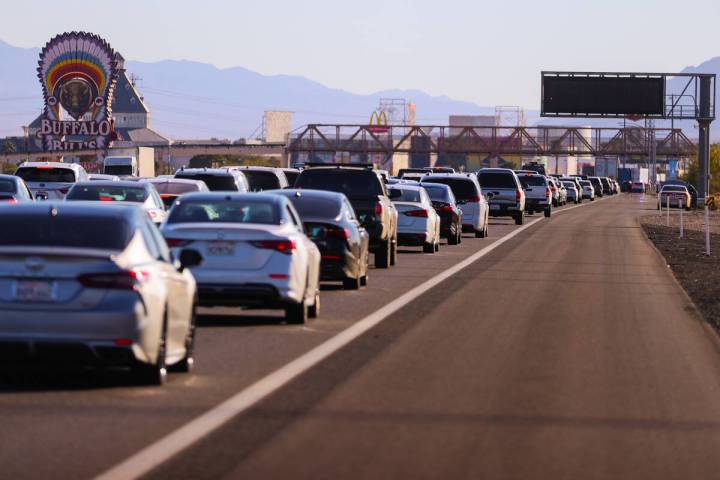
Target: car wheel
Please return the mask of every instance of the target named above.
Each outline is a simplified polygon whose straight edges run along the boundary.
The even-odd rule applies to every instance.
[[[285,319],[288,324],[305,324],[308,319],[308,308],[305,301],[301,301],[301,302],[294,304],[289,305],[285,307]]]
[[[457,230],[458,229],[453,229],[451,226],[450,234],[448,237],[448,245],[457,245],[459,242],[459,236]]]
[[[546,218],[550,218],[552,213],[552,210],[550,206],[549,206],[544,209],[544,215]]]
[[[392,240],[388,239],[380,245],[375,253],[375,267],[384,269],[389,268],[390,264],[391,250],[391,241]]]
[[[354,277],[356,278],[349,277],[344,279],[343,279],[342,283],[343,285],[343,289],[348,290],[357,290],[359,289],[361,285],[361,281],[360,277]]]
[[[397,265],[398,255],[398,247],[397,234],[396,234],[391,243],[390,263],[391,267]]]
[[[589,200],[592,202],[595,201],[595,197],[593,197]]]
[[[369,276],[367,272],[361,277],[360,278],[360,282],[361,286],[365,287],[368,286]]]
[[[185,343],[185,355],[183,359],[174,365],[168,367],[168,371],[180,373],[188,373],[192,371],[194,364],[194,348],[196,328],[196,303],[193,303],[189,331]]]
[[[520,213],[516,215],[515,220],[515,224],[518,225],[522,225],[524,224],[525,214],[524,212],[520,212]]]
[[[431,254],[435,252],[434,243],[430,242],[425,242],[423,245],[423,253]]]
[[[434,248],[435,252],[439,252],[440,248],[440,240],[438,239],[434,245]]]
[[[167,327],[167,310],[164,315],[163,326],[163,330],[159,341],[157,359],[155,364],[139,364],[134,368],[133,375],[135,382],[140,385],[149,386],[158,386],[164,384],[167,376],[166,359]]]
[[[473,233],[475,233],[475,238],[483,238],[485,237],[485,233],[484,229],[482,230],[477,230]]]
[[[320,300],[320,296],[319,292],[316,292],[314,301],[313,305],[309,307],[308,312],[308,314],[309,318],[313,318],[314,319],[319,317],[320,313],[320,307],[321,305]]]

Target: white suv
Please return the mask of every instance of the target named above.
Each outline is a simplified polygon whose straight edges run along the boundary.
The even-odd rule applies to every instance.
[[[457,204],[463,212],[462,217],[462,232],[473,232],[477,238],[485,238],[488,234],[488,228],[489,208],[488,203],[484,197],[479,183],[475,173],[432,173],[422,177],[422,182],[441,183],[449,186],[453,192]]]

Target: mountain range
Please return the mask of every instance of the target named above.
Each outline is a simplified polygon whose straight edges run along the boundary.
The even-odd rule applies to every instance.
[[[361,95],[329,87],[301,76],[279,75],[264,75],[242,67],[220,69],[208,64],[184,60],[167,60],[158,62],[126,61],[126,67],[151,112],[151,128],[172,139],[221,138],[226,139],[251,138],[260,134],[263,111],[268,110],[293,111],[293,128],[309,123],[367,123],[372,112],[377,108],[380,98],[406,98],[416,103],[418,124],[447,124],[449,115],[493,115],[494,108],[441,96],[433,96],[421,91],[390,89],[367,95]],[[21,135],[20,125],[30,123],[42,110],[42,97],[36,70],[40,48],[16,48],[0,39],[0,136]],[[528,110],[527,115],[528,124],[588,124],[588,120],[540,119],[538,110]],[[703,72],[720,74],[720,56],[696,66],[686,67],[685,72]],[[670,81],[669,92],[679,92],[682,88],[679,78]],[[599,126],[617,126],[617,119],[591,122]],[[691,121],[680,125],[692,134]]]

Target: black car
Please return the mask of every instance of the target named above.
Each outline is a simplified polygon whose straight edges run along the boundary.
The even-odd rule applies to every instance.
[[[307,164],[296,181],[295,188],[331,191],[346,194],[361,224],[367,231],[370,237],[370,249],[375,255],[375,267],[386,268],[397,263],[397,235],[398,213],[393,203],[388,196],[386,186],[380,175],[372,169],[372,165],[356,164]]]
[[[603,197],[605,193],[605,190],[600,178],[598,177],[588,177],[588,179],[591,183],[595,191],[595,196],[598,197]]]
[[[344,194],[326,191],[285,189],[271,192],[287,197],[300,215],[306,234],[317,246],[321,254],[321,281],[342,281],[344,289],[355,290],[368,282],[369,236],[366,230],[361,227],[347,198]]]
[[[461,243],[462,235],[462,211],[458,206],[452,190],[448,185],[429,182],[421,182],[420,184],[427,192],[432,202],[434,208],[441,220],[441,237],[447,238],[449,245],[456,245]]]
[[[599,177],[601,185],[602,185],[602,191],[604,195],[610,195],[614,194],[614,189],[610,181],[607,177]]]

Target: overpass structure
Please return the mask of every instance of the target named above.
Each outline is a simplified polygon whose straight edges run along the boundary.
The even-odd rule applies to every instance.
[[[307,154],[345,152],[352,154],[382,154],[391,155],[395,153],[424,154],[481,154],[490,157],[506,155],[527,155],[650,156],[654,146],[656,155],[668,157],[687,157],[696,153],[698,147],[679,129],[656,128],[648,129],[634,127],[620,128],[566,127],[559,126],[513,127],[443,126],[438,125],[416,126],[393,126],[334,124],[310,124],[290,135],[287,148],[287,154],[302,153]]]

